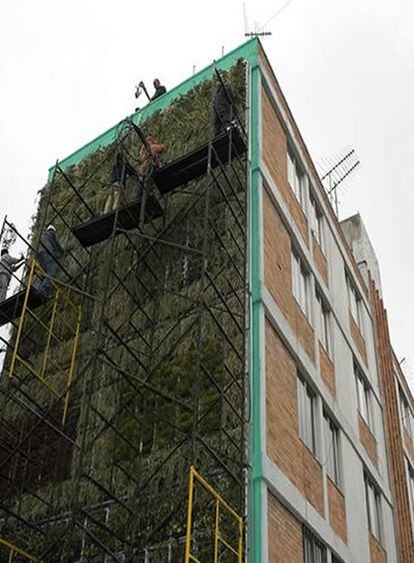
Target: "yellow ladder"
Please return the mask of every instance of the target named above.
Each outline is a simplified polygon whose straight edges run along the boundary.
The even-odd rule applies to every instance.
[[[62,426],[66,421],[69,399],[69,390],[73,377],[80,334],[81,320],[81,308],[71,300],[62,284],[56,279],[49,278],[54,291],[52,310],[50,317],[46,322],[28,306],[30,292],[36,279],[47,275],[37,262],[33,259],[29,271],[28,280],[25,292],[22,310],[18,326],[8,377],[12,378],[18,365],[22,366],[42,383],[53,396],[63,400]],[[30,363],[19,351],[20,344],[24,333],[24,323],[28,316],[32,318],[38,327],[46,333],[46,344],[42,352],[42,357],[39,368]],[[50,353],[52,342],[64,344],[56,332],[63,326],[69,331],[69,337],[65,342],[72,342],[69,366],[65,369],[57,363]],[[50,364],[66,382],[63,388],[59,389],[45,378],[46,369]],[[66,305],[65,316],[58,312],[58,307],[62,302]]]
[[[219,563],[219,545],[224,546],[227,551],[234,556],[234,561],[238,563],[242,563],[243,547],[243,518],[234,511],[231,507],[215,490],[196,470],[194,466],[190,466],[189,485],[187,523],[185,550],[185,557],[184,562],[189,563],[193,562],[198,563],[202,562],[192,552],[192,537],[193,517],[194,495],[195,487],[197,483],[214,498],[215,502],[214,546],[214,563]],[[237,546],[232,546],[220,533],[220,511],[221,509],[227,512],[237,528],[237,535],[238,537]]]
[[[0,538],[0,549],[2,545],[7,549],[8,563],[12,563],[14,559],[14,555],[18,555],[29,561],[40,563],[42,563],[42,561],[36,557],[30,554],[24,550],[18,547],[12,543],[4,539]]]

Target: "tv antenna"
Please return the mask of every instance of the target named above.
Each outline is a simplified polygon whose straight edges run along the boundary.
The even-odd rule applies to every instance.
[[[347,147],[332,159],[324,162],[324,166],[328,165],[328,170],[321,175],[320,179],[325,188],[327,194],[331,202],[335,209],[336,215],[339,216],[339,207],[338,190],[344,187],[343,182],[348,179],[360,163],[360,161],[354,149]]]
[[[268,25],[271,22],[290,4],[294,0],[288,0],[261,26],[259,26],[257,22],[254,22],[254,31],[249,31],[248,19],[246,9],[246,4],[247,3],[243,2],[243,10],[244,20],[245,34],[244,32],[245,37],[255,37],[270,36],[272,33],[269,31],[264,30]]]

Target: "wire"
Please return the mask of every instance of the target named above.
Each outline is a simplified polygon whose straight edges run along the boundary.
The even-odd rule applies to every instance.
[[[276,11],[274,15],[269,18],[263,25],[263,26],[259,28],[259,31],[263,31],[265,27],[279,15],[284,9],[288,7],[288,5],[292,3],[294,1],[292,0],[288,0],[283,6]]]

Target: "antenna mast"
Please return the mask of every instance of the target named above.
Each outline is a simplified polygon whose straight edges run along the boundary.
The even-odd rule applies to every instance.
[[[329,168],[320,178],[335,210],[337,216],[339,216],[339,211],[338,188],[343,181],[348,178],[351,173],[355,170],[360,163],[360,161],[354,149],[344,149],[335,159],[334,161],[329,163]]]

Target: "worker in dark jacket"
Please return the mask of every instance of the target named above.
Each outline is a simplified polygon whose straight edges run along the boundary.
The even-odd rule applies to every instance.
[[[230,125],[232,120],[232,111],[233,95],[231,89],[226,89],[221,82],[217,89],[214,100],[214,136],[220,135],[226,131]]]
[[[0,302],[4,301],[6,298],[7,291],[11,278],[13,272],[15,271],[23,264],[24,260],[23,253],[19,258],[15,258],[10,255],[7,248],[3,248],[1,251],[0,266]]]
[[[123,151],[118,151],[116,155],[115,163],[112,169],[110,180],[111,183],[110,188],[110,192],[105,202],[104,213],[109,213],[117,208],[120,194],[125,185],[128,176],[136,174],[134,170],[125,157]]]
[[[155,90],[155,92],[151,99],[151,101],[153,101],[165,93],[166,93],[167,90],[166,90],[165,86],[161,85],[160,80],[156,78],[157,79],[154,79],[153,83]]]
[[[64,250],[58,240],[55,227],[53,225],[49,225],[41,234],[39,247],[37,255],[38,260],[42,268],[46,274],[41,281],[38,288],[39,293],[40,293],[47,297],[49,295],[51,288],[50,278],[55,278],[58,271],[58,264],[57,260],[64,254]]]

